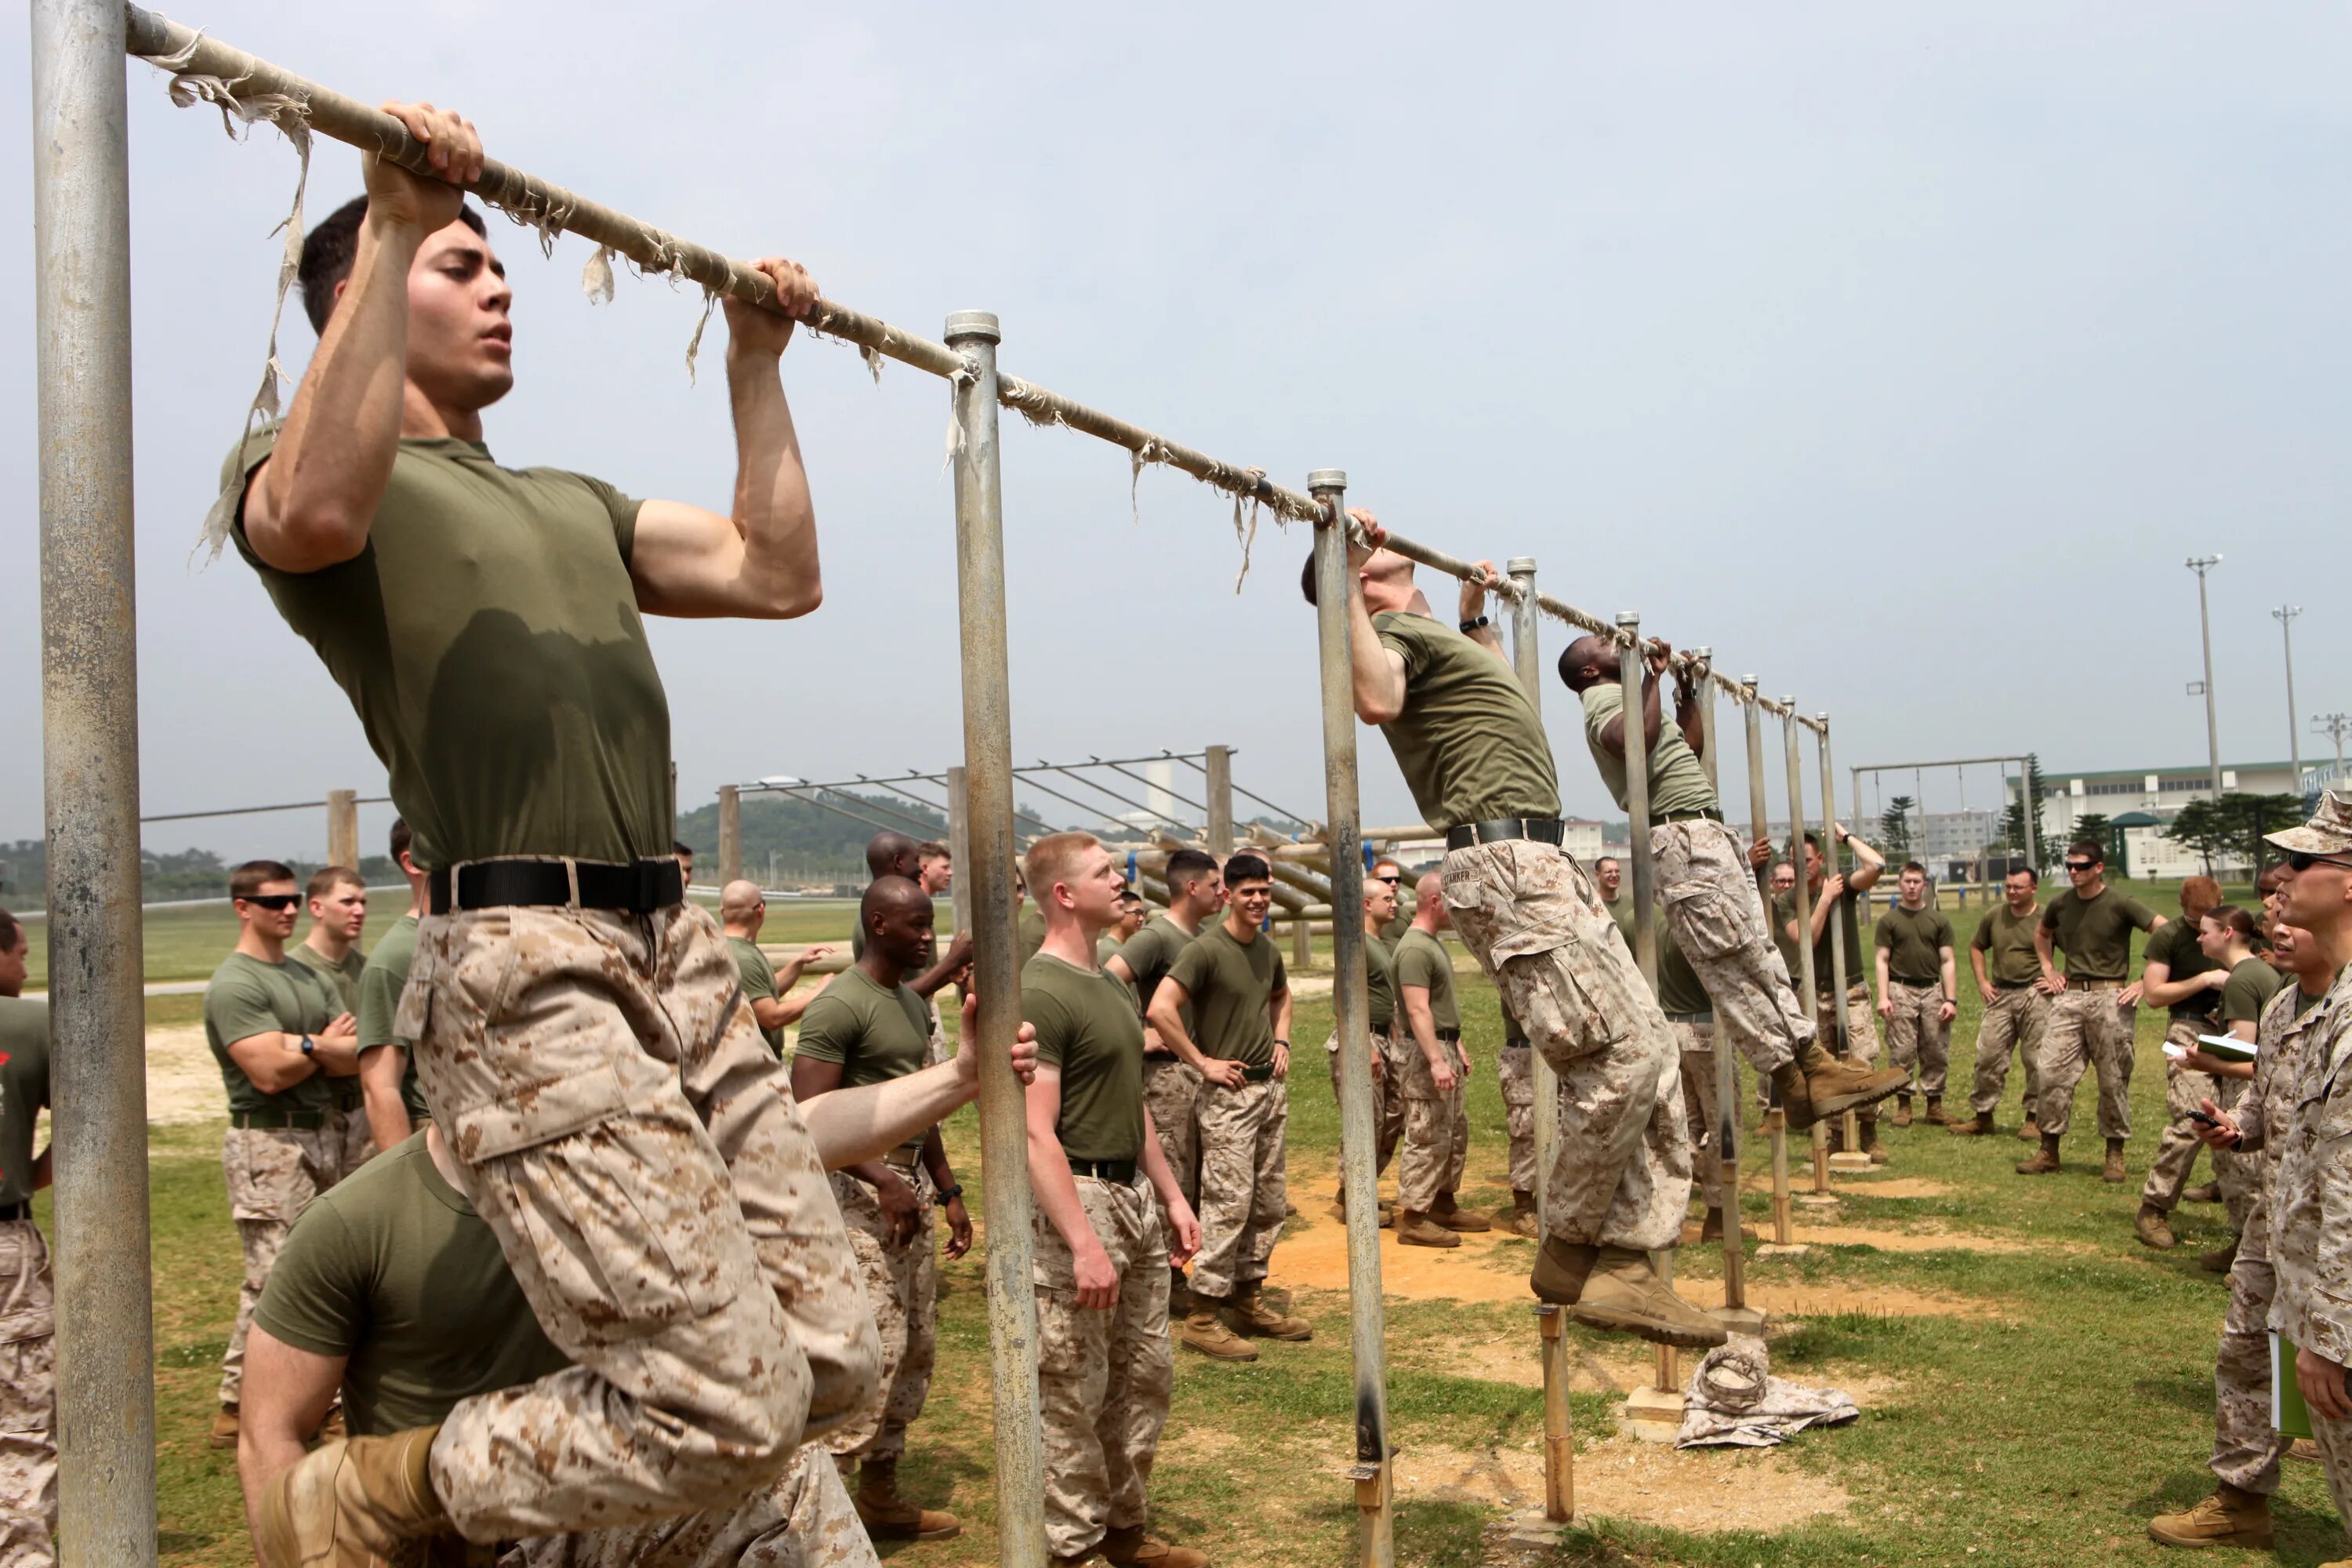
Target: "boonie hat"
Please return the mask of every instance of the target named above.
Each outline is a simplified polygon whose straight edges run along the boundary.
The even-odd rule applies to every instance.
[[[2304,826],[2266,836],[2266,842],[2282,850],[2325,856],[2339,856],[2352,851],[2352,795],[2332,789],[2324,792],[2318,810]]]

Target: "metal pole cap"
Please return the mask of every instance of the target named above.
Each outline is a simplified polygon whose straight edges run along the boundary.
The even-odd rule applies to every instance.
[[[1309,490],[1332,489],[1344,490],[1347,487],[1347,471],[1340,468],[1322,468],[1310,471],[1307,480]]]
[[[1794,706],[1795,700],[1792,694],[1780,699],[1781,705],[1793,716],[1795,711]]]
[[[1748,674],[1741,676],[1740,680],[1742,685],[1752,689],[1760,689],[1760,677],[1753,674]]]
[[[1829,712],[1825,711],[1816,712],[1816,721],[1824,726],[1828,724],[1830,718]]]
[[[1686,654],[1691,658],[1701,660],[1711,660],[1712,650],[1710,646],[1700,646],[1685,649]]]
[[[946,319],[945,337],[950,343],[961,338],[981,337],[992,342],[1001,342],[1002,336],[999,320],[994,312],[974,310],[951,312]]]
[[[1507,574],[1514,576],[1535,574],[1537,567],[1536,558],[1529,556],[1517,556],[1509,559],[1506,568]]]
[[[1619,627],[1631,630],[1638,627],[1641,618],[1639,611],[1621,611],[1616,615],[1615,623]]]

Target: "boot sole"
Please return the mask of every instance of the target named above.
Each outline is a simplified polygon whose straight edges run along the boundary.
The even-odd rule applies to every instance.
[[[1245,1346],[1237,1351],[1206,1348],[1189,1339],[1181,1339],[1180,1343],[1185,1348],[1210,1359],[1224,1362],[1244,1363],[1254,1362],[1260,1358],[1255,1350]]]
[[[1401,1236],[1398,1238],[1400,1245],[1437,1249],[1454,1249],[1460,1247],[1459,1238],[1449,1230],[1446,1239],[1439,1240]]]
[[[953,1539],[961,1535],[961,1522],[944,1529],[923,1531],[912,1527],[897,1527],[866,1522],[860,1520],[870,1539],[877,1540],[929,1542]]]
[[[1706,1349],[1725,1344],[1728,1333],[1719,1326],[1675,1328],[1639,1315],[1606,1308],[1589,1308],[1578,1302],[1570,1308],[1571,1320],[1585,1326],[1610,1331],[1628,1332],[1649,1342],[1685,1349]]]
[[[2158,1543],[2178,1548],[2199,1549],[2219,1546],[2231,1546],[2271,1551],[2274,1541],[2274,1531],[2240,1531],[2220,1536],[2179,1536],[2163,1533],[2152,1524],[2148,1530],[2149,1538]]]
[[[1825,1100],[1811,1099],[1811,1121],[1800,1123],[1790,1117],[1791,1126],[1811,1124],[1845,1112],[1880,1103],[1900,1092],[1904,1083],[1911,1081],[1906,1078],[1900,1082],[1890,1083],[1882,1089],[1832,1095]]]

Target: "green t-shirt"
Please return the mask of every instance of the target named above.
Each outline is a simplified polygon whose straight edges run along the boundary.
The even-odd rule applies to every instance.
[[[2168,979],[2177,982],[2191,979],[2221,967],[2204,952],[2199,941],[2199,924],[2185,918],[2169,921],[2163,928],[2151,931],[2145,943],[2143,963],[2160,963],[2167,964]],[[2210,1019],[2215,1010],[2215,993],[2201,990],[2169,1006],[2169,1016],[2175,1020],[2196,1021]]]
[[[1164,913],[1156,915],[1118,951],[1133,979],[1139,1005],[1147,1009],[1160,981],[1166,976],[1180,953],[1193,942],[1195,933],[1187,933]]]
[[[1370,1029],[1375,1033],[1387,1033],[1394,1026],[1398,994],[1396,989],[1393,945],[1381,937],[1369,935],[1364,940]]]
[[[854,966],[838,973],[809,1005],[801,1019],[796,1057],[842,1065],[841,1087],[851,1088],[905,1077],[929,1065],[929,1012],[926,1003],[903,983],[887,990],[862,969]],[[908,1148],[920,1148],[925,1135],[919,1134],[905,1142]]]
[[[2086,901],[2072,888],[2061,892],[2043,910],[2041,925],[2053,933],[2054,946],[2064,953],[2064,973],[2069,980],[2123,981],[2128,971],[2131,931],[2150,931],[2156,916],[2144,905],[2110,889],[2103,889],[2098,896]]]
[[[412,1121],[422,1121],[430,1115],[418,1084],[414,1043],[399,1037],[394,1026],[400,995],[406,983],[416,946],[418,918],[412,910],[399,918],[369,954],[358,983],[358,1001],[354,1013],[357,1048],[362,1052],[377,1047],[398,1046],[407,1055],[400,1093]]]
[[[377,1436],[441,1422],[457,1401],[540,1379],[570,1364],[543,1333],[488,1225],[435,1168],[420,1131],[314,1199],[289,1235],[255,1309],[253,1321],[277,1339],[316,1355],[348,1358],[341,1389],[347,1423],[353,1436]]]
[[[1412,922],[1412,899],[1401,895],[1397,911],[1380,930],[1380,938],[1393,949],[1395,944],[1411,927]]]
[[[1205,926],[1172,963],[1168,976],[1186,988],[1194,1020],[1193,1041],[1205,1056],[1260,1067],[1272,1063],[1273,1039],[1269,1005],[1274,993],[1286,986],[1286,971],[1274,938],[1260,931],[1244,946],[1219,921]]]
[[[50,1103],[47,1006],[44,1000],[0,997],[0,1205],[29,1202],[33,1195],[34,1141],[38,1112]]]
[[[744,938],[730,935],[726,940],[737,963],[744,1000],[747,1007],[758,1001],[777,999],[776,979],[772,967],[756,943]],[[783,1052],[783,1030],[780,1027],[773,1029],[761,1028],[762,1037],[780,1058]]]
[[[340,1011],[326,983],[312,971],[290,960],[274,964],[233,951],[214,973],[205,994],[204,1013],[207,1043],[222,1071],[232,1113],[282,1110],[302,1113],[324,1113],[332,1102],[326,1075],[317,1071],[278,1094],[264,1094],[229,1055],[229,1046],[257,1035],[273,1032],[316,1035]]]
[[[1385,611],[1372,619],[1381,644],[1402,656],[1407,685],[1403,710],[1381,728],[1424,821],[1440,832],[1461,823],[1517,817],[1556,818],[1559,813],[1558,784],[1549,744],[1535,710],[1509,668],[1472,639],[1426,616]]]
[[[1040,1065],[1056,1068],[1061,1075],[1061,1101],[1055,1133],[1067,1157],[1105,1161],[1139,1159],[1142,1152],[1143,1121],[1142,1074],[1144,1037],[1141,1023],[1127,988],[1104,972],[1083,970],[1042,952],[1024,963],[1020,979],[1024,1019],[1034,1026]]]
[[[1888,974],[1895,983],[1916,986],[1930,986],[1941,984],[1941,949],[1956,946],[1956,937],[1949,919],[1932,906],[1914,911],[1898,904],[1880,916],[1874,929],[1874,945],[1888,953]]]
[[[1454,994],[1453,961],[1440,941],[1418,927],[1409,930],[1397,944],[1394,963],[1400,1013],[1405,987],[1421,987],[1427,992],[1433,1027],[1459,1031],[1460,1016]],[[1410,1024],[1400,1020],[1402,1029],[1409,1035]]]
[[[561,855],[614,862],[668,855],[672,844],[669,715],[628,572],[639,504],[601,481],[555,468],[505,469],[479,442],[403,438],[364,550],[352,560],[311,574],[289,574],[262,564],[247,544],[241,514],[234,535],[284,619],[312,646],[350,700],[390,779],[390,795],[415,833],[417,862],[435,867],[502,856]],[[275,443],[276,429],[254,435],[224,468],[224,482],[258,464]]]
[[[1668,1014],[1713,1016],[1713,1003],[1691,962],[1675,939],[1671,923],[1661,919],[1657,925],[1659,965],[1659,1005]]]
[[[2258,1024],[2263,1008],[2284,983],[2277,971],[2261,958],[2250,957],[2233,967],[2221,994],[2220,1015],[2224,1026],[2243,1021]]]
[[[1613,900],[1605,900],[1605,905],[1629,952],[1635,952],[1637,930],[1634,904],[1630,887],[1621,884],[1619,896]]]
[[[1647,774],[1649,803],[1653,819],[1665,813],[1717,809],[1719,802],[1701,763],[1670,712],[1663,715],[1658,739],[1649,752]],[[1580,693],[1588,746],[1619,809],[1629,810],[1625,759],[1608,751],[1601,739],[1604,727],[1624,711],[1623,689],[1619,681],[1601,681]],[[1640,727],[1629,719],[1627,736],[1638,740]]]
[[[1839,900],[1837,910],[1831,922],[1825,922],[1813,946],[1815,991],[1822,995],[1834,992],[1832,933],[1843,927],[1848,987],[1864,983],[1864,951],[1860,940],[1854,894],[1849,893]],[[1774,925],[1793,955],[1796,944],[1786,936],[1786,927],[1798,917],[1794,890],[1777,897],[1774,902]],[[1802,984],[1799,960],[1793,956],[1790,959],[1792,984]],[[1818,900],[1818,891],[1810,896]]]
[[[1029,904],[1024,910],[1017,923],[1018,958],[1024,965],[1040,951],[1045,936],[1045,922],[1041,910]]]
[[[356,1016],[359,983],[367,961],[355,943],[340,964],[333,963],[305,943],[299,943],[286,949],[289,959],[301,963],[324,982],[336,997],[338,1011]],[[358,1076],[329,1078],[327,1081],[331,1100],[336,1110],[347,1111],[362,1107],[365,1094]]]
[[[2021,916],[2011,912],[2005,902],[1990,910],[1979,922],[1970,945],[1986,955],[1985,966],[1989,978],[1999,986],[2017,986],[2033,984],[2042,977],[2033,932],[2040,921],[2039,908]]]

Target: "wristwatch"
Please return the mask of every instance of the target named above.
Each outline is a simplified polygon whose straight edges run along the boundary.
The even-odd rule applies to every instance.
[[[1276,1037],[1272,1043],[1286,1049],[1290,1047],[1291,1043],[1287,1038]]]
[[[1490,626],[1490,617],[1484,614],[1473,619],[1463,620],[1459,624],[1459,629],[1465,636]]]
[[[963,1185],[959,1182],[950,1184],[937,1194],[941,1203],[961,1198],[965,1191]]]
[[[310,1037],[306,1034],[300,1037],[299,1045],[299,1050],[305,1057],[310,1057],[315,1054],[315,1043]]]

